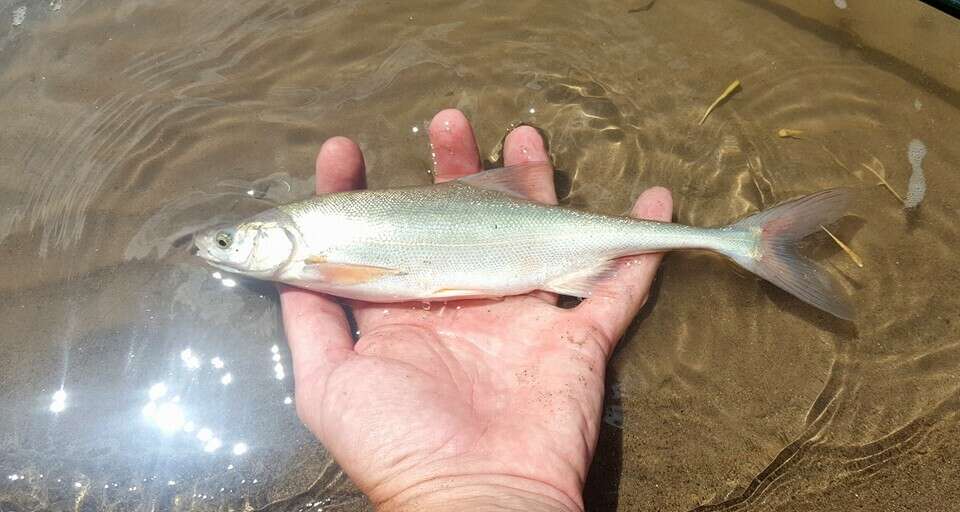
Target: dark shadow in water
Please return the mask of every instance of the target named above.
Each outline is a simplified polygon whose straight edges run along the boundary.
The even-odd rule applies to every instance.
[[[279,293],[277,287],[273,282],[239,276],[237,280],[239,286],[251,293],[265,297],[269,297],[274,302],[279,304]]]
[[[857,48],[858,53],[866,63],[878,68],[892,72],[905,81],[927,91],[956,108],[960,108],[960,93],[932,77],[913,64],[863,44],[855,35],[840,28],[832,27],[821,22],[798,14],[788,7],[776,4],[767,0],[740,0],[742,2],[767,11],[800,30],[818,35],[827,41],[832,42],[843,48]]]
[[[171,245],[173,249],[183,252],[187,252],[191,254],[194,247],[194,240],[195,236],[192,232],[187,234],[183,235],[173,241]]]
[[[498,143],[496,152],[498,156],[496,160],[485,160],[483,163],[484,168],[497,168],[503,166],[503,149],[506,137],[512,130],[522,126],[529,126],[537,131],[543,140],[545,153],[553,160],[553,157],[551,153],[548,133],[537,126],[526,122],[521,122],[505,133]],[[561,203],[569,194],[572,187],[572,183],[568,172],[558,168],[554,168],[554,184],[557,197]]]
[[[960,3],[956,0],[921,0],[926,4],[938,9],[956,18],[960,19]]]
[[[627,14],[635,14],[644,12],[648,11],[653,8],[653,7],[657,0],[648,0],[645,4],[632,8],[628,9]]]
[[[841,319],[818,309],[801,301],[787,292],[763,280],[761,286],[766,296],[786,314],[790,314],[846,340],[856,339],[859,335],[855,322]]]
[[[746,487],[718,502],[695,507],[691,512],[717,512],[741,508],[763,498],[764,494],[775,488],[776,482],[785,474],[806,464],[814,457],[815,447],[819,435],[832,420],[839,408],[836,399],[841,391],[848,372],[848,366],[844,363],[835,360],[826,383],[808,412],[804,431],[795,439],[786,444],[777,455]]]
[[[572,188],[572,181],[568,171],[559,168],[555,169],[554,180],[556,194],[560,202],[563,203],[570,193]]]
[[[620,484],[623,466],[623,423],[621,397],[619,387],[619,376],[614,365],[608,365],[605,381],[605,394],[601,425],[595,455],[586,480],[583,494],[586,511],[604,512],[618,509]],[[658,270],[647,302],[633,321],[614,351],[613,358],[623,345],[635,337],[637,328],[643,320],[649,316],[657,301],[659,295],[661,276]]]
[[[838,318],[803,302],[789,293],[750,272],[727,258],[711,251],[683,251],[681,257],[701,261],[698,266],[707,269],[733,272],[745,279],[759,282],[763,295],[785,313],[792,315],[844,339],[856,338],[858,334],[855,323]],[[655,280],[647,306],[643,308],[626,335],[627,339],[631,337],[636,326],[649,312],[656,299],[659,288],[659,282]],[[821,266],[827,266],[817,257],[812,257]],[[835,244],[824,234],[827,239],[822,245]],[[845,274],[837,272],[844,279],[850,279]],[[809,251],[800,251],[806,256],[811,256]],[[674,253],[666,253],[669,258]]]
[[[276,324],[283,328],[282,304],[280,300],[278,285],[269,281],[263,281],[255,279],[244,279],[240,282],[240,286],[252,293],[268,297],[277,304],[276,313],[277,311]],[[359,337],[359,328],[352,309],[345,299],[330,296],[340,306],[343,311],[347,321],[353,341],[356,342]],[[283,335],[284,342],[287,343],[285,329]]]
[[[620,395],[611,391],[618,389],[619,377],[614,367],[609,367],[606,375],[605,384],[606,391],[603,406],[603,419],[600,424],[599,436],[594,457],[586,479],[583,495],[585,510],[599,512],[617,510],[619,501],[619,491],[623,462],[623,423]],[[609,420],[610,411],[619,412],[619,423]]]
[[[921,210],[922,205],[914,208],[905,209],[905,214],[907,222],[907,232],[912,235],[919,226],[923,223]]]
[[[353,342],[356,343],[359,339],[361,334],[359,328],[356,318],[353,312],[353,310],[345,300],[340,299],[336,301],[343,311],[347,321]]]

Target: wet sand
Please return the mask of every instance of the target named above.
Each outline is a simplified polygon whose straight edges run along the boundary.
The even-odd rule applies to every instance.
[[[244,507],[273,510],[368,510],[368,504],[295,417],[290,363],[271,286],[217,276],[187,254],[185,238],[192,230],[310,194],[313,156],[326,137],[346,134],[365,150],[371,188],[430,182],[431,160],[425,125],[440,108],[460,107],[473,122],[484,159],[494,165],[504,133],[521,122],[541,128],[554,158],[562,204],[607,213],[624,213],[643,188],[660,184],[674,191],[676,221],[715,226],[797,195],[840,185],[860,190],[853,213],[831,229],[864,259],[860,269],[825,235],[812,237],[806,251],[845,279],[859,312],[855,323],[834,320],[709,254],[675,253],[666,258],[652,299],[621,343],[608,370],[608,395],[600,444],[585,494],[589,510],[950,510],[960,495],[960,299],[957,295],[960,97],[956,69],[960,54],[958,22],[920,3],[899,2],[895,11],[860,2],[794,9],[780,1],[598,2],[439,2],[427,8],[391,2],[240,1],[231,3],[43,1],[8,3],[0,9],[0,351],[0,510],[216,510]],[[911,172],[906,149],[913,138],[925,142],[926,197],[918,209],[906,211],[863,165],[879,169],[902,196]],[[703,110],[735,79],[744,85],[698,126]],[[799,139],[777,137],[781,127],[803,131]]]

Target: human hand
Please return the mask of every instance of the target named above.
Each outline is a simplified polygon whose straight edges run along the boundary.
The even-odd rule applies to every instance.
[[[558,308],[556,295],[540,292],[498,300],[449,301],[425,309],[421,303],[383,304],[350,302],[361,335],[355,345],[342,306],[324,294],[281,286],[282,315],[293,359],[298,414],[350,477],[380,510],[583,510],[582,490],[598,436],[606,364],[615,345],[646,299],[662,254],[646,254],[618,264],[616,275],[597,285],[603,289],[572,309]],[[461,112],[448,109],[437,114],[430,124],[430,138],[436,154],[436,181],[444,181],[481,171],[479,155],[471,128]],[[340,136],[325,142],[316,161],[317,194],[360,188],[364,185],[364,162],[357,144]],[[537,130],[522,125],[509,133],[504,143],[504,165],[549,160]],[[634,217],[670,221],[672,208],[671,194],[661,187],[644,191],[631,211]],[[557,203],[552,179],[546,178],[530,195],[534,201]]]

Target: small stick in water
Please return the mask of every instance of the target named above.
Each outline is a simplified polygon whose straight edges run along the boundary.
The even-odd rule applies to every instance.
[[[858,267],[862,268],[864,267],[863,260],[852,249],[839,239],[825,227],[822,225],[820,225],[821,229],[827,233],[835,242],[850,258]]]
[[[880,180],[879,184],[884,186],[903,204],[904,200],[879,172],[865,163],[861,163],[861,165],[875,175]],[[825,145],[821,144],[822,149],[829,154],[838,165],[849,172],[852,172],[835,154],[828,149]],[[882,166],[882,162],[874,158],[875,161]]]
[[[782,128],[778,130],[777,135],[782,138],[792,138],[801,139],[800,135],[804,133],[802,132],[804,131],[793,129]]]
[[[703,115],[698,124],[698,125],[702,125],[711,112],[724,100],[728,97],[739,88],[741,84],[739,80],[735,80],[735,81],[731,83],[717,99],[709,106]]]
[[[849,168],[838,158],[836,154],[829,150],[825,144],[821,144],[822,149],[831,156],[837,165],[851,173]]]
[[[881,174],[871,167],[864,163],[861,163],[861,165],[872,173],[880,180],[880,184],[884,186],[903,204],[904,200],[896,191],[886,180]]]

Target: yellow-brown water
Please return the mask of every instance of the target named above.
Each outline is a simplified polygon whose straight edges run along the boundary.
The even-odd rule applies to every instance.
[[[295,417],[290,366],[271,286],[219,278],[185,253],[184,239],[192,230],[310,194],[313,157],[324,138],[342,133],[364,148],[373,188],[427,182],[431,161],[424,125],[442,107],[459,107],[472,119],[485,158],[495,161],[501,137],[518,122],[542,128],[558,168],[563,204],[621,214],[644,187],[660,184],[674,191],[677,221],[714,226],[795,195],[840,185],[862,189],[856,212],[833,231],[865,259],[861,270],[824,235],[811,240],[809,252],[847,279],[860,314],[853,325],[835,320],[705,254],[672,254],[665,262],[652,299],[611,361],[604,429],[585,495],[590,510],[949,510],[960,506],[960,298],[957,274],[960,105],[957,69],[960,32],[956,21],[918,2],[809,2],[797,11],[777,1],[497,2],[340,2],[288,1],[186,2],[5,1],[0,8],[0,475],[0,510],[218,510],[265,507],[271,510],[364,510],[369,507]],[[927,195],[919,210],[907,212],[862,164],[880,168],[903,195],[911,169],[905,153],[912,138],[925,142]],[[697,126],[704,109],[737,78],[744,86]],[[782,128],[801,130],[800,139],[777,137]]]

